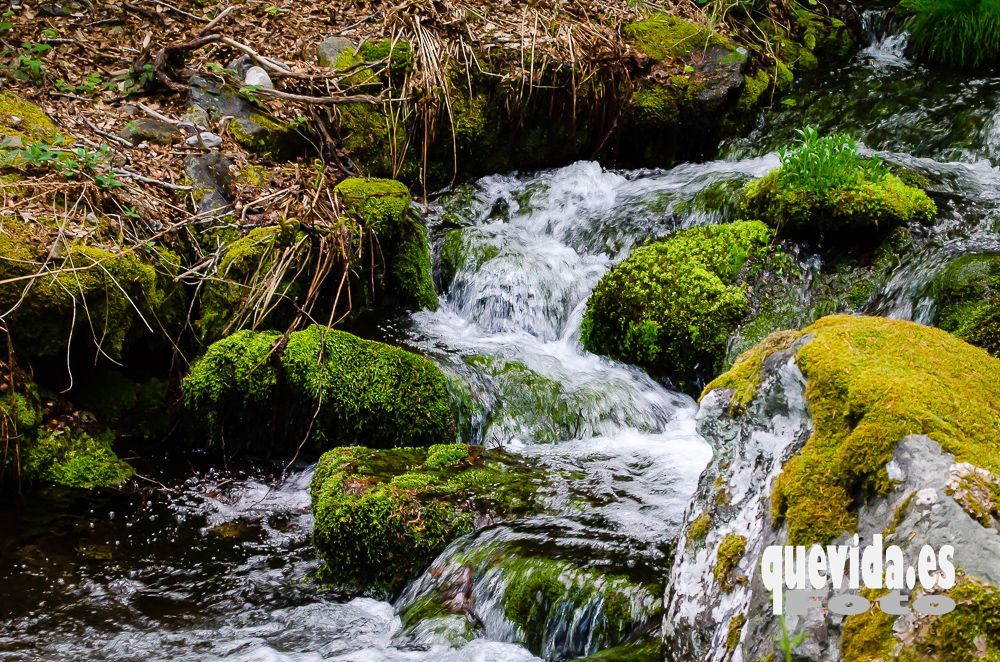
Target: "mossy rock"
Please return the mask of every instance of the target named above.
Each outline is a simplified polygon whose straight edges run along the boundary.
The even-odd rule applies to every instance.
[[[334,190],[344,212],[372,236],[368,241],[378,247],[375,252],[378,257],[386,262],[386,276],[385,291],[392,294],[395,300],[404,305],[433,310],[437,308],[437,296],[434,288],[427,232],[410,210],[410,196],[408,188],[400,182],[388,179],[348,178],[338,183]]]
[[[885,468],[900,441],[909,435],[926,434],[959,461],[968,461],[995,473],[1000,471],[1000,455],[995,432],[1000,424],[1000,360],[944,331],[914,323],[880,318],[837,315],[822,319],[803,330],[776,333],[740,357],[731,369],[707,386],[705,390],[732,389],[734,411],[743,409],[756,395],[765,359],[778,350],[791,351],[806,380],[806,398],[815,430],[803,449],[786,463],[773,488],[771,506],[774,522],[787,524],[789,544],[820,544],[857,529],[853,506],[866,494],[885,494],[893,487]]]
[[[0,90],[0,134],[7,137],[18,137],[25,141],[34,142],[51,141],[55,136],[68,137],[39,106],[7,90]]]
[[[1000,356],[1000,255],[992,254],[964,256],[950,262],[935,278],[932,284],[932,291],[936,306],[935,324],[974,345],[984,348],[994,356]]]
[[[337,444],[363,443],[378,447],[423,445],[455,440],[456,418],[448,388],[448,379],[433,362],[407,351],[342,332],[313,326],[290,334],[284,343],[279,332],[240,331],[211,345],[204,356],[196,362],[183,382],[184,402],[212,443],[233,452],[247,447],[264,454],[276,454],[294,450],[308,434],[313,448],[321,450]]]
[[[660,642],[656,640],[641,640],[611,647],[582,658],[577,658],[575,662],[660,662],[664,659]]]
[[[511,516],[535,508],[535,493],[545,484],[542,476],[507,454],[461,444],[444,444],[423,448],[377,450],[356,446],[334,449],[322,455],[311,482],[312,505],[315,518],[313,540],[326,562],[320,577],[351,593],[396,594],[440,553],[450,541],[472,531],[477,517],[488,514],[492,519]]]
[[[741,200],[741,211],[744,216],[759,219],[788,236],[805,239],[818,244],[840,245],[877,243],[891,229],[914,222],[929,223],[937,218],[937,206],[923,190],[909,185],[890,172],[872,176],[861,172],[844,186],[836,178],[807,187],[790,180],[781,167],[746,185]]]
[[[120,487],[135,473],[128,464],[117,457],[112,448],[114,434],[107,432],[93,436],[80,430],[66,429],[57,432],[45,430],[40,432],[35,440],[25,445],[22,461],[22,476],[32,482],[79,488]]]
[[[634,44],[637,49],[656,60],[665,60],[684,56],[694,51],[705,50],[712,46],[725,46],[732,43],[706,27],[678,17],[662,13],[655,13],[649,17],[627,25],[623,30],[627,38]]]
[[[230,120],[228,125],[229,131],[235,141],[248,150],[273,160],[289,160],[307,152],[311,149],[310,138],[301,124],[285,123],[261,111],[251,111],[244,117],[237,117]]]
[[[654,242],[639,248],[602,278],[589,299],[581,330],[581,340],[588,350],[641,366],[657,376],[670,378],[686,391],[693,392],[722,365],[729,336],[750,310],[750,285],[780,253],[771,246],[774,233],[761,222],[739,222],[726,225],[693,228],[681,231],[663,241]]]
[[[903,625],[898,639],[893,628],[898,620],[876,609],[860,615],[849,616],[844,621],[840,644],[844,660],[884,660],[888,662],[944,662],[954,660],[995,660],[1000,649],[1000,588],[968,578],[959,578],[955,586],[943,593],[955,602],[955,609],[944,615],[922,616],[919,626]]]
[[[116,359],[121,358],[123,347],[134,332],[157,327],[158,321],[167,326],[176,312],[179,292],[165,272],[171,268],[159,256],[148,262],[136,252],[114,252],[95,246],[73,244],[65,247],[60,256],[48,262],[48,273],[36,278],[32,277],[42,264],[51,228],[11,219],[6,228],[7,234],[0,236],[0,279],[15,279],[0,286],[0,308],[11,311],[6,320],[19,355],[30,357],[64,356],[71,336],[83,343],[99,347],[98,351]]]

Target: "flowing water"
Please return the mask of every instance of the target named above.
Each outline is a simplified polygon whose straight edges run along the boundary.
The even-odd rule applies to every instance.
[[[923,229],[860,310],[929,323],[935,313],[927,291],[934,274],[955,255],[1000,250],[1000,78],[925,69],[905,59],[905,39],[872,12],[864,16],[871,42],[850,64],[799,90],[762,116],[751,134],[724,146],[720,160],[662,170],[614,172],[586,162],[543,173],[492,176],[442,195],[427,214],[440,264],[442,305],[435,313],[419,313],[386,335],[427,353],[471,386],[476,404],[466,425],[469,438],[526,456],[555,478],[537,515],[485,528],[452,544],[393,604],[369,599],[343,600],[308,580],[318,563],[309,545],[308,466],[299,466],[280,479],[280,466],[226,472],[164,467],[157,478],[164,484],[139,494],[80,495],[52,489],[0,514],[0,655],[7,659],[487,660],[570,659],[654,630],[673,535],[710,451],[694,430],[695,403],[635,369],[585,353],[577,343],[586,297],[602,275],[640,242],[688,226],[733,220],[740,185],[777,165],[776,151],[804,124],[853,133],[870,151],[925,176],[942,212],[934,228]],[[823,267],[820,256],[800,255],[803,281],[791,294],[804,322],[819,313],[813,282]],[[546,593],[550,608],[541,612],[524,601],[525,587]]]

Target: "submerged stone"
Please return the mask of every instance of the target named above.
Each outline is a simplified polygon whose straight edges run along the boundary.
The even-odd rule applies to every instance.
[[[440,444],[425,448],[378,450],[354,446],[330,450],[320,460],[310,485],[315,519],[313,541],[326,561],[320,577],[351,593],[395,594],[420,572],[454,539],[472,531],[479,522],[490,522],[535,509],[536,492],[546,484],[542,475],[511,455],[462,444]]]

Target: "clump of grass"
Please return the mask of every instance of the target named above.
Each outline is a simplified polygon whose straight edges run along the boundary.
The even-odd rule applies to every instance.
[[[856,140],[849,135],[837,133],[820,136],[817,127],[807,126],[797,131],[802,141],[792,148],[783,148],[778,151],[781,162],[780,177],[782,186],[817,194],[822,194],[832,189],[845,189],[855,187],[866,181],[879,182],[890,174],[889,168],[877,157],[865,157],[860,154]]]
[[[915,54],[929,61],[958,66],[969,67],[989,66],[1000,63],[1000,0],[903,0],[901,7],[910,14],[904,25],[910,36],[910,44]]]

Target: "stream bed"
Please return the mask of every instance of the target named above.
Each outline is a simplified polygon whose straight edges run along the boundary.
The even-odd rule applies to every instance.
[[[382,337],[418,349],[470,384],[477,404],[466,425],[470,439],[525,456],[557,477],[539,515],[482,529],[450,546],[393,604],[366,598],[343,600],[308,580],[319,564],[310,546],[309,466],[263,466],[241,470],[163,469],[160,485],[138,494],[81,495],[52,489],[0,515],[0,658],[15,660],[85,659],[406,660],[563,660],[585,655],[656,627],[673,538],[711,449],[695,432],[696,403],[637,370],[587,353],[579,347],[579,328],[588,295],[604,273],[638,244],[684,227],[733,220],[739,185],[777,166],[776,148],[795,140],[795,130],[810,123],[825,131],[848,131],[883,159],[925,176],[942,212],[939,223],[923,230],[862,311],[928,323],[934,315],[927,288],[935,272],[957,254],[1000,250],[1000,78],[925,70],[902,57],[905,35],[880,33],[875,14],[865,16],[872,42],[851,63],[790,95],[764,114],[749,136],[724,145],[720,160],[665,170],[610,171],[588,161],[541,173],[494,175],[445,193],[432,205],[427,218],[440,263],[441,307],[386,326]],[[567,591],[528,633],[510,621],[506,607],[526,575],[556,570]],[[458,618],[408,623],[407,612],[466,580],[476,623]],[[822,313],[807,282],[795,292],[803,324]],[[817,269],[817,256],[800,256],[804,274]],[[610,628],[612,605],[620,627]]]

